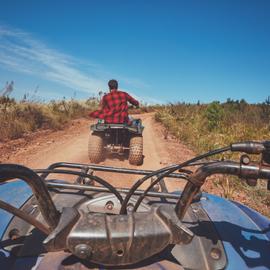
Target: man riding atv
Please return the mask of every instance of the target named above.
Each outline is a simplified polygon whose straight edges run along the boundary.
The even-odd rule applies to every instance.
[[[104,159],[107,150],[112,153],[123,154],[128,152],[129,154],[128,158],[131,165],[141,165],[143,162],[143,136],[142,138],[143,127],[140,119],[130,119],[128,115],[128,102],[137,107],[140,103],[124,91],[118,91],[118,82],[115,80],[110,80],[108,84],[111,93],[104,95],[101,101],[101,109],[91,113],[90,117],[98,118],[103,120],[91,126],[91,131],[88,147],[88,155],[91,162],[98,163]]]
[[[90,113],[90,116],[95,118],[104,119],[105,124],[106,123],[112,123],[119,124],[126,123],[131,124],[131,121],[129,120],[128,113],[128,102],[135,106],[139,106],[139,102],[133,98],[128,94],[126,92],[120,91],[118,89],[118,82],[115,80],[110,80],[108,83],[110,93],[104,95],[101,101],[101,110],[93,111],[95,112]]]

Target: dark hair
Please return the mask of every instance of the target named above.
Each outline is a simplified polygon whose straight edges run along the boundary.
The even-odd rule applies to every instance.
[[[108,84],[110,90],[114,89],[118,89],[118,84],[117,80],[115,80],[113,79],[109,81]]]

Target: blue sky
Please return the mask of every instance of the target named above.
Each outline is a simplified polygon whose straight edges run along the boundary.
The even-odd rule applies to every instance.
[[[178,101],[195,102],[199,100],[206,103],[215,100],[224,101],[228,98],[239,99],[243,98],[250,102],[263,102],[270,93],[270,1],[262,0],[176,1],[164,0],[132,1],[88,0],[68,1],[2,0],[0,4],[0,91],[7,81],[15,80],[15,88],[13,96],[20,98],[25,93],[33,94],[34,90],[38,87],[37,95],[40,99],[71,98],[76,91],[76,98],[84,98],[95,95],[101,90],[107,91],[107,81],[112,78],[118,79],[120,88],[147,102],[174,102]]]

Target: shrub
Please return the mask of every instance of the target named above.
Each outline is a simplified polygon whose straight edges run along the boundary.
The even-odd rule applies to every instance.
[[[84,116],[90,111],[97,108],[97,100],[93,99],[89,102],[70,100],[72,101],[67,101],[64,99],[60,101],[52,101],[49,103],[35,103],[24,100],[21,102],[17,102],[13,99],[6,97],[0,97],[0,141],[4,141],[8,139],[15,139],[24,135],[25,133],[34,131],[41,128],[60,129],[68,120]]]
[[[208,122],[208,126],[209,130],[212,130],[218,127],[219,127],[220,124],[222,120],[224,113],[223,109],[219,102],[215,101],[211,103],[207,106],[207,108],[205,112],[205,116],[206,116]]]

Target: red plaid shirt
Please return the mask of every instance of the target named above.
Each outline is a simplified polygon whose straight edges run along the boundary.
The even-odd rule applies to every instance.
[[[128,115],[128,102],[129,102],[137,107],[140,103],[125,92],[120,91],[116,90],[111,90],[111,92],[103,96],[101,103],[102,109],[90,113],[90,117],[102,119],[104,119],[105,123],[127,123],[129,122]]]

